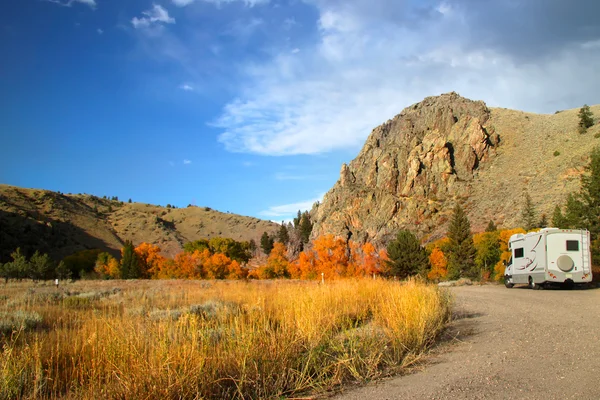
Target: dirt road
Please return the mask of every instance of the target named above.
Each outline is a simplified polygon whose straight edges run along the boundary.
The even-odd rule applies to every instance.
[[[443,345],[441,354],[432,356],[422,370],[406,376],[390,379],[355,390],[345,392],[335,398],[342,400],[359,399],[594,399],[600,399],[600,289],[588,290],[548,290],[536,291],[517,287],[510,289],[498,286],[474,286],[451,288],[455,298],[455,310],[463,316],[453,322],[451,329],[459,335],[452,345]]]

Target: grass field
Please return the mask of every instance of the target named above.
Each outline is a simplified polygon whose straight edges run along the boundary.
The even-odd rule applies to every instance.
[[[450,315],[448,295],[434,287],[414,282],[400,283],[380,280],[335,281],[322,286],[314,282],[279,281],[94,281],[70,283],[59,288],[31,283],[11,283],[0,287],[0,326],[3,349],[0,358],[2,398],[142,398],[146,399],[207,398],[275,398],[304,395],[334,388],[345,382],[370,380],[382,375],[397,372],[417,360],[442,330]]]

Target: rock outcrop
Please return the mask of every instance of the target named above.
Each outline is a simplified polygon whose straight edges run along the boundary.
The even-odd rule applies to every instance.
[[[454,92],[426,99],[407,108],[398,115],[372,131],[359,155],[348,165],[342,166],[339,180],[325,196],[322,203],[311,212],[315,221],[313,237],[326,234],[383,244],[400,229],[409,229],[428,241],[445,235],[451,211],[456,202],[461,202],[467,210],[476,230],[483,227],[491,218],[504,225],[517,225],[523,191],[528,189],[535,200],[543,199],[539,211],[546,211],[562,200],[565,190],[576,190],[578,182],[557,183],[558,176],[568,168],[580,168],[585,162],[585,153],[591,149],[591,144],[584,145],[587,149],[575,148],[568,163],[552,157],[554,139],[560,144],[561,125],[577,127],[572,115],[542,116],[515,111],[488,108],[484,102],[467,100]],[[558,122],[556,126],[550,125],[551,118]],[[497,191],[504,190],[504,199]]]

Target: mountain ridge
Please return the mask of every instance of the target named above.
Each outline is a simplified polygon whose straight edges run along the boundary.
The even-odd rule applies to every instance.
[[[85,194],[64,194],[42,189],[32,189],[0,184],[0,261],[8,260],[10,253],[19,247],[29,254],[36,250],[49,254],[57,260],[76,252],[88,249],[99,249],[118,255],[124,242],[130,240],[136,245],[142,242],[158,245],[165,256],[172,257],[183,249],[184,243],[202,238],[221,236],[239,240],[254,240],[258,243],[263,232],[273,232],[278,228],[278,224],[256,218],[221,212],[205,207],[170,208],[141,203],[128,203]]]

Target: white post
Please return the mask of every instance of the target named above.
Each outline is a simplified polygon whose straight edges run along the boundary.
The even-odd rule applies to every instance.
[[[59,279],[55,279],[55,284],[58,289],[59,283]]]
[[[322,284],[324,284],[324,273],[323,272],[321,273],[322,277]]]

